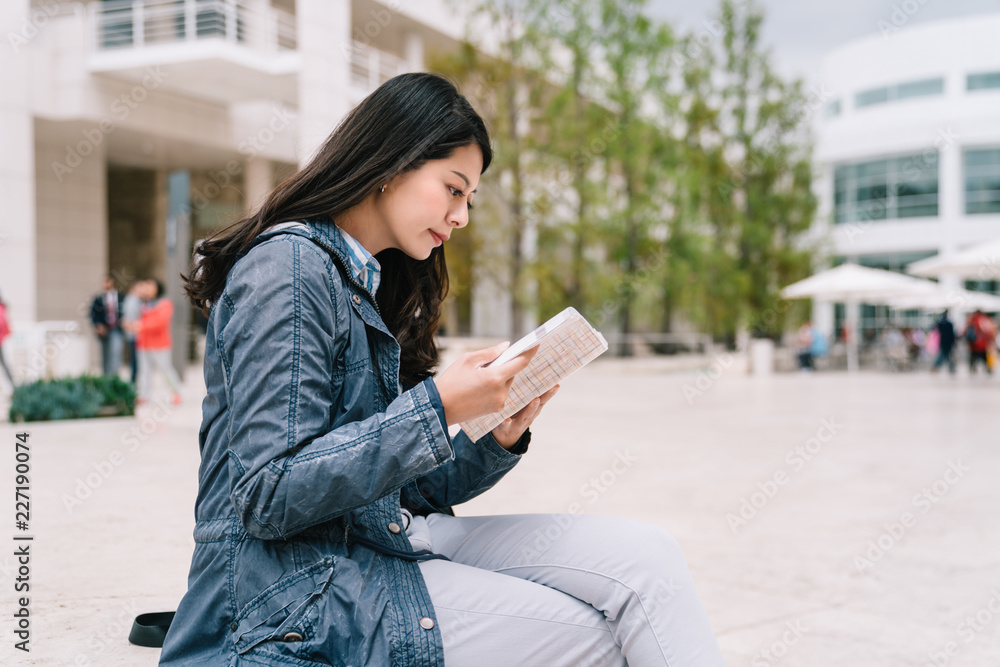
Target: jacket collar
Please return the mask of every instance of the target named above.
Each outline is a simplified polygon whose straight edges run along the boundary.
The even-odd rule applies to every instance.
[[[346,243],[332,219],[328,216],[301,221],[287,222],[280,223],[269,228],[256,237],[256,244],[281,234],[291,234],[308,238],[328,251],[347,277],[374,301],[374,297],[356,278],[351,268],[349,249]]]

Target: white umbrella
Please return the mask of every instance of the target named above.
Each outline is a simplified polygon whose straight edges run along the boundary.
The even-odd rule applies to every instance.
[[[832,301],[845,301],[854,300],[870,303],[886,303],[888,298],[911,295],[930,294],[937,290],[937,285],[933,282],[894,272],[851,264],[845,264],[819,273],[785,287],[782,291],[783,298],[820,298]]]
[[[933,310],[956,309],[967,311],[978,309],[989,312],[1000,311],[1000,296],[958,288],[949,290],[940,287],[935,293],[923,295],[906,296],[894,298],[889,301],[889,305],[898,309],[918,309]]]
[[[938,289],[936,283],[893,272],[850,264],[843,264],[787,286],[782,291],[783,298],[818,298],[826,300],[846,302],[850,336],[847,347],[848,368],[851,372],[857,369],[857,338],[855,317],[858,303],[886,304],[893,298],[931,294]]]
[[[976,280],[993,280],[1000,279],[1000,238],[975,245],[960,251],[939,255],[912,263],[907,266],[907,271],[914,275],[929,277],[939,276],[948,274]]]

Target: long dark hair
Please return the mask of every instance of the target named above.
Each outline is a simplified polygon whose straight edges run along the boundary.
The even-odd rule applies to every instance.
[[[459,147],[474,144],[481,148],[484,173],[493,158],[485,123],[448,79],[428,73],[406,73],[390,79],[365,99],[342,120],[309,164],[273,190],[259,210],[221,230],[199,244],[197,269],[184,277],[186,295],[206,316],[223,291],[229,272],[237,260],[251,248],[255,237],[280,222],[337,216],[366,199],[394,177],[422,166],[426,161],[447,158]],[[400,380],[405,389],[432,375],[439,358],[434,339],[449,283],[443,247],[436,247],[427,260],[416,260],[393,248],[377,254],[383,273],[376,299],[383,319],[401,346]]]

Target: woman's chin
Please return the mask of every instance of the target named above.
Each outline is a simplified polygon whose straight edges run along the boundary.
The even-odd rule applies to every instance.
[[[405,254],[414,259],[420,261],[427,260],[430,256],[434,248],[421,247],[423,248],[409,248],[402,250]]]

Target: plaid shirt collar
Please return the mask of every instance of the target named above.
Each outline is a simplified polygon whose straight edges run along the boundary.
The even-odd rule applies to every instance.
[[[348,250],[348,259],[352,272],[358,281],[362,285],[374,296],[379,286],[381,275],[381,268],[379,262],[354,238],[338,226],[337,228]]]

